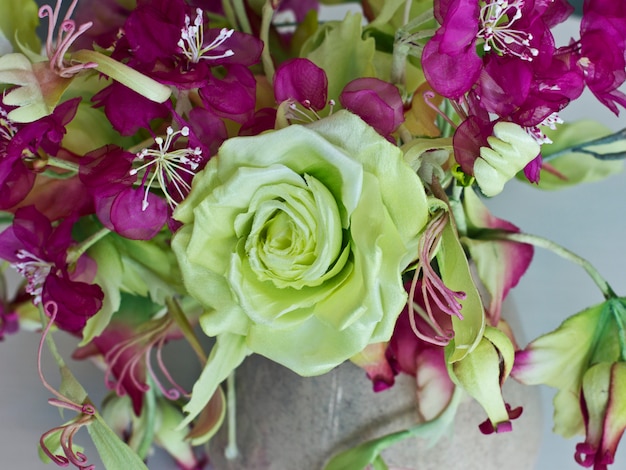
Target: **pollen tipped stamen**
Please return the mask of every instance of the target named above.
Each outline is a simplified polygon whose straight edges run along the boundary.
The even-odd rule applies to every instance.
[[[206,46],[203,47],[204,40],[203,11],[199,8],[195,10],[197,14],[192,26],[190,17],[185,14],[185,26],[181,31],[181,37],[177,44],[181,49],[184,56],[192,63],[197,63],[201,60],[214,60],[232,56],[235,53],[229,48],[221,54],[213,55],[207,55],[207,53],[219,47],[233,35],[234,31],[233,29],[222,28],[216,38]]]
[[[169,150],[179,136],[189,137],[189,129],[185,127],[175,132],[172,127],[167,127],[165,139],[158,137],[154,139],[158,149],[146,148],[136,154],[136,160],[143,163],[130,171],[131,176],[143,171],[142,185],[144,186],[144,196],[142,200],[142,212],[149,206],[148,197],[151,188],[157,185],[162,191],[169,205],[173,210],[178,203],[169,192],[169,185],[173,186],[174,193],[178,195],[179,199],[184,199],[191,189],[190,184],[183,178],[183,174],[194,176],[202,157],[202,152],[200,148],[186,148]]]
[[[22,261],[12,263],[13,268],[22,276],[26,279],[27,283],[25,291],[34,297],[33,302],[36,306],[41,303],[43,286],[47,277],[53,268],[54,264],[46,261],[21,248],[16,254],[16,257]]]
[[[551,139],[544,133],[540,126],[545,126],[552,130],[556,130],[557,124],[562,124],[564,121],[560,118],[556,112],[554,112],[540,123],[537,126],[527,127],[525,129],[528,134],[535,139],[536,142],[540,145],[545,144],[549,144],[553,143]]]
[[[530,46],[530,42],[533,38],[532,34],[512,28],[514,24],[522,15],[523,0],[515,0],[511,2],[507,0],[497,0],[486,3],[480,10],[480,19],[482,26],[476,36],[485,40],[483,47],[485,52],[493,51],[501,55],[511,55],[530,62],[540,53],[537,49]]]
[[[63,20],[58,28],[56,43],[53,39],[54,31],[59,19],[62,0],[57,0],[54,10],[48,5],[44,5],[39,9],[38,14],[41,19],[48,17],[48,31],[46,41],[46,53],[48,57],[50,70],[64,78],[70,78],[81,71],[97,67],[99,65],[91,62],[72,65],[65,62],[64,58],[69,49],[79,36],[89,29],[94,23],[88,22],[81,25],[77,28],[75,22],[70,19],[79,0],[73,0]]]

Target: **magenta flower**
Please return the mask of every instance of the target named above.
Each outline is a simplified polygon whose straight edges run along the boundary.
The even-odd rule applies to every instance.
[[[482,82],[479,90],[473,90],[482,98],[482,93],[493,92],[490,103],[507,106],[513,109],[527,98],[534,72],[549,64],[555,51],[554,41],[548,28],[565,19],[573,9],[563,0],[552,2],[536,2],[493,0],[481,5],[471,0],[443,0],[435,2],[435,15],[441,26],[433,37],[425,46],[422,57],[422,64],[426,78],[436,92],[448,98],[459,99],[473,88],[475,84]],[[506,116],[509,112],[503,111],[499,116]]]
[[[105,384],[110,390],[114,390],[118,396],[128,395],[132,402],[135,415],[140,416],[145,393],[150,388],[147,382],[148,374],[153,384],[158,388],[165,397],[174,400],[187,393],[179,385],[175,383],[164,364],[161,357],[161,351],[164,345],[168,340],[181,337],[170,316],[148,322],[133,324],[132,322],[121,320],[122,316],[118,316],[118,320],[114,320],[110,323],[102,334],[95,338],[87,345],[77,349],[73,354],[74,359],[83,359],[96,355],[101,355],[106,363]],[[156,353],[156,357],[159,370],[174,387],[167,390],[153,369],[151,362],[151,353],[154,349]]]
[[[323,109],[330,103],[332,113],[333,100],[328,101],[328,81],[325,71],[307,59],[297,58],[286,61],[279,66],[274,77],[274,94],[279,105],[279,114],[284,113],[285,117],[296,120],[310,120],[319,119],[317,112]],[[343,107],[360,117],[380,134],[392,141],[391,135],[404,120],[402,99],[398,90],[394,85],[376,78],[357,78],[346,85],[340,94],[339,99]],[[310,113],[298,110],[295,106],[297,102]]]
[[[585,83],[598,99],[613,112],[618,116],[619,112],[617,105],[626,106],[626,95],[617,89],[626,81],[626,20],[626,8],[614,3],[613,11],[606,11],[607,2],[597,1],[586,1],[584,15],[581,23],[580,56],[578,63],[583,71]],[[612,13],[619,16],[608,16]]]
[[[403,310],[398,319],[386,353],[388,360],[396,374],[401,372],[415,377],[417,386],[417,404],[420,415],[425,419],[431,419],[438,415],[448,404],[454,391],[454,385],[449,376],[445,359],[443,347],[420,339],[415,332],[416,327],[419,331],[425,331],[429,329],[427,321],[422,315],[415,315],[412,319],[408,307]],[[417,294],[414,299],[417,308],[424,312],[426,308],[423,297]],[[437,307],[434,307],[436,316],[443,322],[450,323],[450,317],[446,313],[438,311]],[[410,283],[407,283],[406,288],[410,291]],[[417,293],[422,291],[418,285]]]
[[[142,2],[131,13],[123,27],[125,34],[117,41],[113,57],[149,76],[163,83],[173,85],[180,89],[199,88],[209,76],[211,67],[238,65],[247,67],[258,62],[263,48],[262,42],[253,36],[230,29],[222,28],[204,29],[206,21],[204,12],[200,7],[194,10],[182,0],[169,1],[158,0],[149,2]]]
[[[38,150],[41,149],[49,155],[54,156],[59,152],[61,142],[66,132],[65,127],[74,117],[81,98],[75,98],[60,104],[56,107],[52,114],[26,124],[14,124],[7,117],[8,108],[0,104],[0,209],[8,209],[20,203],[29,193],[35,182],[36,171],[41,169],[45,162],[39,161]]]
[[[155,194],[132,187],[137,178],[132,172],[132,163],[136,156],[116,146],[111,145],[93,151],[85,155],[81,160],[79,176],[82,182],[87,188],[94,200],[96,214],[104,226],[127,238],[145,240],[154,237],[164,226],[168,217],[168,210],[166,202]]]
[[[8,261],[27,281],[26,291],[32,295],[34,304],[54,302],[59,310],[56,320],[57,327],[72,333],[80,333],[89,318],[99,311],[102,305],[103,293],[99,286],[91,283],[95,275],[96,266],[88,256],[82,253],[76,260],[72,259],[71,248],[74,243],[71,237],[71,230],[75,222],[75,218],[68,218],[53,227],[50,221],[32,206],[17,210],[11,226],[0,234],[0,257]]]

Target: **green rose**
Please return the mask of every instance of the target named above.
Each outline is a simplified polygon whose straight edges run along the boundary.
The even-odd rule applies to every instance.
[[[421,181],[403,159],[402,150],[388,142],[354,114],[343,111],[306,126],[294,125],[258,136],[234,138],[226,141],[204,170],[195,176],[189,197],[179,205],[174,215],[183,224],[172,240],[188,292],[208,309],[200,321],[205,333],[218,339],[210,361],[194,388],[192,400],[185,411],[196,412],[200,393],[205,397],[251,352],[261,354],[303,375],[323,374],[365,348],[370,343],[388,340],[407,297],[401,278],[402,271],[416,258],[418,235],[428,220],[427,200]]]

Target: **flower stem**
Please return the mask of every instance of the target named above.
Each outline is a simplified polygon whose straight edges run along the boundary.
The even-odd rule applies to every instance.
[[[233,370],[227,378],[227,402],[228,424],[228,443],[225,451],[225,457],[229,460],[237,458],[239,453],[236,436],[237,435],[236,428],[236,401],[235,378],[235,373]]]
[[[613,308],[612,311],[613,317],[617,323],[618,329],[618,338],[620,346],[620,352],[621,360],[626,362],[626,326],[623,321],[624,305],[620,302],[615,302],[620,310],[616,312]]]
[[[493,230],[495,231],[489,231],[489,235],[484,238],[499,240],[505,240],[529,244],[549,250],[563,258],[568,260],[582,267],[591,278],[602,293],[606,299],[616,298],[617,296],[613,289],[592,264],[580,256],[556,243],[540,236],[523,233],[517,233]]]
[[[50,166],[78,173],[79,169],[79,165],[75,163],[64,160],[54,157],[47,157],[47,164]]]
[[[263,42],[264,45],[261,58],[267,79],[270,85],[272,85],[275,70],[269,47],[269,33],[271,22],[274,12],[271,0],[266,0],[266,1],[262,9],[262,19],[260,31],[260,38]]]
[[[224,11],[225,15],[226,18],[231,27],[236,27],[237,23],[236,15],[230,0],[222,0],[222,7]]]
[[[87,251],[87,250],[101,239],[110,233],[111,233],[111,230],[103,226],[102,228],[84,240],[79,244],[69,249],[67,258],[68,264],[72,264],[72,263],[77,261],[79,257]]]
[[[193,330],[193,329],[178,302],[173,298],[167,297],[165,301],[168,309],[168,311],[183,334],[185,338],[197,356],[203,367],[206,363],[207,359],[206,355]]]
[[[243,0],[233,0],[233,5],[236,17],[241,28],[243,32],[248,34],[252,34],[252,29],[247,15],[245,10],[245,6]]]
[[[151,449],[154,438],[155,429],[156,403],[154,389],[155,385],[151,378],[148,375],[147,379],[150,383],[150,387],[144,394],[143,409],[142,407],[141,417],[143,432],[140,441],[137,443],[136,452],[140,458],[145,459],[148,455]]]

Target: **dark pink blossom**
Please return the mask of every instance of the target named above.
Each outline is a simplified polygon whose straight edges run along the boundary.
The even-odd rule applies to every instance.
[[[151,239],[164,227],[168,217],[167,205],[163,199],[152,193],[145,194],[141,189],[132,187],[138,176],[131,173],[132,163],[136,156],[116,146],[110,145],[95,150],[85,155],[81,160],[79,176],[82,182],[88,189],[94,200],[96,214],[104,226],[127,238],[138,239]],[[147,199],[148,205],[142,211],[144,195]]]
[[[18,204],[27,196],[34,184],[36,173],[45,167],[45,162],[37,162],[39,149],[54,157],[61,148],[61,142],[66,132],[66,126],[74,117],[81,98],[74,98],[58,105],[51,114],[27,124],[17,124],[10,122],[7,113],[10,109],[0,104],[0,209],[8,209]]]
[[[268,130],[274,129],[276,120],[277,112],[275,108],[263,108],[255,112],[253,118],[243,124],[242,125],[239,131],[239,136],[246,136],[257,135]]]
[[[172,319],[168,316],[147,322],[142,318],[138,324],[137,319],[128,311],[125,317],[119,316],[110,323],[101,335],[97,336],[87,345],[77,349],[73,354],[74,359],[83,359],[101,354],[107,366],[105,381],[107,388],[114,390],[118,396],[128,395],[132,401],[134,414],[140,416],[143,405],[144,395],[150,388],[147,381],[149,375],[151,380],[167,398],[174,400],[187,393],[174,382],[161,360],[161,350],[168,340],[182,337],[180,333]],[[156,349],[157,361],[160,371],[174,387],[170,389],[166,389],[154,371],[151,364],[151,353]]]
[[[32,295],[34,304],[53,302],[58,306],[58,314],[55,321],[58,327],[71,333],[80,333],[89,318],[100,310],[104,295],[100,287],[92,283],[96,270],[95,263],[85,253],[72,260],[69,249],[75,244],[70,234],[76,218],[67,218],[55,226],[33,207],[29,206],[18,210],[11,226],[0,234],[0,257],[10,262],[27,281],[26,291]]]
[[[619,115],[618,104],[626,108],[626,94],[617,89],[626,81],[626,38],[624,31],[626,27],[626,10],[621,21],[616,21],[592,11],[585,14],[581,23],[580,56],[578,63],[583,71],[585,83],[602,104],[606,105],[614,114]]]

